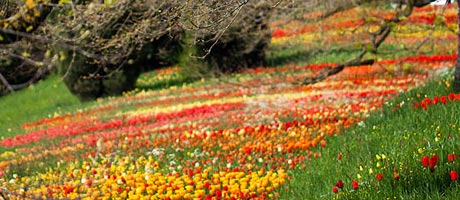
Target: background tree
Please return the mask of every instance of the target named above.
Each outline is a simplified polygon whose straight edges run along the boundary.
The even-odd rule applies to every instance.
[[[179,55],[184,44],[182,39],[185,34],[191,35],[193,41],[190,45],[197,46],[196,55],[190,56],[206,58],[209,67],[224,71],[233,71],[231,67],[259,65],[264,59],[264,50],[270,41],[270,32],[267,25],[267,18],[270,6],[268,1],[251,2],[247,1],[189,1],[185,4],[177,1],[142,0],[119,0],[112,4],[102,4],[87,1],[83,4],[60,5],[45,1],[32,1],[34,6],[25,7],[22,12],[33,13],[26,9],[55,7],[50,19],[45,22],[38,32],[31,28],[29,32],[24,31],[25,23],[18,23],[17,28],[6,28],[2,30],[8,43],[14,42],[23,37],[30,39],[47,47],[46,52],[52,59],[47,60],[51,66],[57,66],[57,70],[72,93],[76,94],[81,100],[88,100],[105,96],[117,95],[124,91],[132,89],[139,74],[142,70],[160,67],[177,63]],[[44,16],[30,19],[34,26],[43,22]],[[219,49],[224,48],[231,51],[209,51],[214,48]],[[235,60],[241,62],[228,64],[227,60]],[[40,60],[34,64],[44,62]],[[49,14],[48,9],[44,14]]]

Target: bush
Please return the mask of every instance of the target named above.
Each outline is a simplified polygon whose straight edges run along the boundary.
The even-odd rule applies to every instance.
[[[123,92],[134,89],[135,83],[140,73],[139,69],[135,67],[129,66],[118,68],[106,65],[102,67],[84,56],[80,54],[69,51],[65,52],[61,50],[61,59],[57,67],[59,73],[63,78],[64,82],[72,94],[76,95],[81,101],[85,101],[94,100],[95,98],[119,95]]]
[[[180,40],[176,37],[172,38],[168,36],[164,36],[156,40],[145,45],[134,53],[132,53],[125,63],[102,64],[95,60],[88,58],[77,52],[66,49],[61,49],[62,58],[57,66],[59,74],[64,77],[64,82],[71,92],[75,95],[82,101],[89,101],[101,97],[116,96],[121,94],[126,91],[134,90],[137,79],[141,72],[173,64],[178,61],[173,58],[178,58],[173,54],[178,54],[181,50]],[[168,54],[173,59],[166,59]],[[75,58],[73,55],[75,52]]]
[[[146,44],[142,49],[137,58],[134,59],[135,61],[134,65],[140,66],[142,71],[149,71],[163,67],[178,64],[179,60],[179,56],[182,54],[184,45],[182,41],[185,35],[184,31],[177,30],[173,33],[168,33],[153,41]]]

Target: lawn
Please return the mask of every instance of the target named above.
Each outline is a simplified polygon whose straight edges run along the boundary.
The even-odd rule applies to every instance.
[[[13,94],[0,98],[1,115],[0,122],[0,128],[1,136],[4,137],[12,136],[21,132],[21,127],[23,123],[35,121],[45,117],[51,117],[71,111],[75,110],[84,106],[81,102],[68,91],[64,84],[55,75],[48,78],[23,90],[18,91]]]
[[[343,33],[361,20],[353,10],[341,13],[348,21],[324,22],[321,33],[311,25],[300,22],[291,23],[275,28],[265,67],[247,69],[218,78],[191,79],[179,66],[143,73],[137,84],[138,88],[120,97],[104,98],[91,103],[81,103],[69,93],[58,77],[51,77],[31,87],[0,99],[1,110],[0,129],[2,136],[0,140],[0,191],[11,199],[31,198],[44,199],[272,199],[457,199],[460,193],[458,174],[460,167],[459,127],[460,95],[451,93],[452,69],[455,59],[455,35],[444,27],[434,30],[428,40],[421,30],[429,30],[429,23],[424,16],[435,11],[433,6],[415,11],[406,24],[397,26],[380,53],[369,57],[377,59],[373,65],[350,67],[318,84],[300,85],[300,81],[317,73],[326,67],[333,67],[357,54],[356,39]],[[434,44],[421,47],[416,51],[402,51],[408,47],[418,46],[426,40]],[[456,9],[448,8],[445,14],[446,27],[454,23],[448,19]],[[318,51],[320,44],[329,47]]]

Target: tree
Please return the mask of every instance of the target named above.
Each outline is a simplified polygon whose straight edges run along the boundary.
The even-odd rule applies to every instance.
[[[27,8],[41,8],[45,5],[52,5],[56,8],[51,14],[53,20],[47,20],[40,28],[40,32],[33,32],[36,28],[25,31],[27,24],[18,22],[18,26],[12,29],[6,28],[0,31],[6,36],[10,36],[6,42],[10,43],[25,38],[39,42],[48,47],[47,52],[51,52],[51,64],[56,66],[70,90],[82,100],[90,100],[98,97],[115,95],[133,88],[138,75],[146,65],[162,66],[174,63],[183,44],[182,39],[185,34],[191,35],[193,39],[192,45],[198,46],[197,55],[191,56],[208,59],[209,66],[218,63],[220,69],[229,68],[221,66],[228,62],[216,62],[220,59],[230,56],[237,58],[228,60],[238,60],[245,63],[237,63],[233,65],[254,65],[263,60],[264,50],[270,39],[269,29],[265,27],[269,21],[264,19],[267,14],[263,9],[269,10],[268,1],[253,2],[245,1],[189,1],[185,3],[177,1],[143,0],[120,0],[110,4],[100,4],[88,1],[84,4],[76,5],[61,5],[43,0],[31,0],[34,6],[29,6],[22,10],[26,13],[41,13],[27,10]],[[220,51],[209,51],[214,48],[228,47],[231,42],[237,44],[231,54]],[[35,25],[41,23],[43,18],[26,18]],[[235,34],[235,31],[249,31],[253,34]],[[254,24],[252,18],[264,18]],[[245,59],[251,56],[255,58]]]

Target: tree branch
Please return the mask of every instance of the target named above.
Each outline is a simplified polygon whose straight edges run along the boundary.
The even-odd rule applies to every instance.
[[[308,85],[317,83],[322,81],[329,77],[338,73],[345,69],[347,67],[358,66],[367,65],[371,65],[376,61],[372,60],[362,60],[367,51],[364,48],[361,53],[355,58],[337,66],[338,67],[333,67],[329,66],[322,69],[320,73],[317,75],[311,78],[307,78],[300,84],[303,85]]]
[[[27,87],[30,85],[31,85],[42,79],[49,71],[49,68],[40,68],[33,77],[26,82],[25,83],[10,85],[12,89],[17,90]]]
[[[0,73],[0,80],[3,84],[4,85],[5,85],[8,90],[9,91],[11,92],[9,93],[14,93],[15,91],[14,89],[9,83],[4,76]]]

